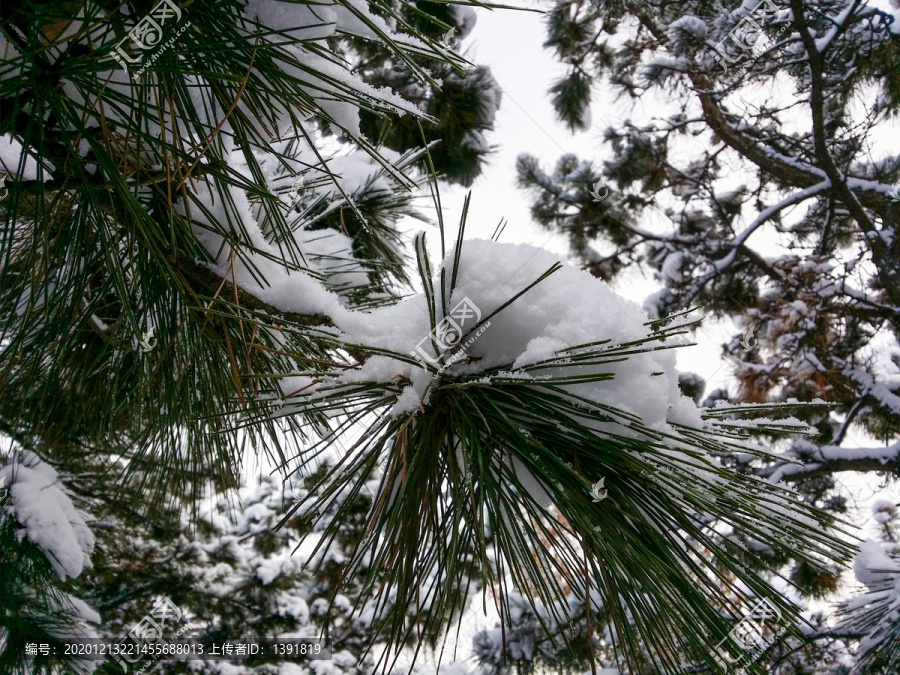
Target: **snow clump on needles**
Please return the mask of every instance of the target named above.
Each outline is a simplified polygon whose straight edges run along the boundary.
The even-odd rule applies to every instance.
[[[491,318],[489,328],[467,349],[470,358],[451,367],[450,374],[473,374],[504,366],[511,371],[548,359],[561,350],[606,339],[613,346],[647,338],[649,316],[636,304],[617,295],[605,282],[579,269],[565,265]],[[670,412],[676,414],[675,421],[692,426],[703,426],[694,402],[680,393],[673,350],[662,350],[634,356],[617,362],[567,368],[549,367],[528,371],[528,376],[538,380],[545,375],[578,375],[601,372],[614,374],[614,380],[564,385],[570,393],[638,415],[648,427],[662,430]],[[527,244],[503,244],[488,240],[468,240],[463,247],[456,286],[448,304],[452,311],[465,297],[480,310],[483,319],[559,262],[556,255]],[[346,331],[349,340],[406,355],[415,349],[431,330],[425,295],[419,294],[396,305],[365,314],[349,314],[337,324]],[[347,381],[389,381],[399,373],[413,380],[408,397],[404,395],[393,413],[401,414],[417,407],[426,393],[432,375],[418,365],[386,356],[373,356],[362,367],[343,376]],[[449,253],[443,262],[448,286],[455,253]],[[421,346],[435,354],[428,339]],[[440,289],[435,290],[439,305]]]

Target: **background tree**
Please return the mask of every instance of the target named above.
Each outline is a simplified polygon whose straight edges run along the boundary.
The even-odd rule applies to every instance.
[[[834,474],[843,470],[867,473],[890,482],[900,473],[900,349],[900,240],[896,235],[900,201],[900,156],[890,140],[896,135],[900,93],[896,72],[900,56],[896,16],[858,0],[774,2],[555,2],[548,13],[548,46],[569,70],[550,90],[558,117],[573,130],[590,128],[591,95],[601,88],[654,109],[604,130],[607,158],[602,165],[567,154],[548,172],[535,157],[521,156],[517,165],[520,184],[534,195],[532,214],[545,227],[565,233],[585,269],[607,281],[634,267],[651,270],[664,287],[645,304],[657,316],[696,305],[710,319],[735,321],[740,332],[724,347],[739,385],[736,392],[710,392],[706,405],[722,400],[745,403],[823,399],[832,407],[805,413],[819,437],[772,444],[779,456],[758,463],[736,455],[722,460],[742,471],[794,486],[807,501],[839,514],[846,510],[845,499],[836,492]],[[826,656],[840,636],[854,641],[863,631],[868,657],[857,664],[882,673],[895,669],[897,617],[883,612],[870,622],[841,623],[846,633],[824,627],[811,635],[816,650],[798,649],[779,662],[780,672],[846,672]],[[803,564],[790,563],[789,574],[812,598],[825,596],[836,587],[833,574],[810,574]],[[885,443],[862,448],[851,439],[855,429]],[[695,376],[682,381],[700,397],[705,383]],[[776,561],[775,551],[759,551],[760,559]]]
[[[4,502],[9,508],[3,521],[4,563],[0,586],[4,599],[4,672],[16,672],[25,660],[25,645],[42,642],[56,647],[55,656],[30,659],[33,671],[80,672],[98,667],[96,673],[122,673],[117,662],[72,661],[64,656],[63,638],[70,636],[104,637],[126,645],[135,642],[128,632],[147,616],[158,598],[171,599],[182,616],[163,625],[166,636],[191,638],[209,645],[211,641],[284,637],[327,637],[333,649],[332,672],[355,673],[374,669],[379,648],[379,626],[395,608],[352,593],[359,585],[342,584],[347,560],[364,535],[362,519],[371,506],[371,494],[353,497],[355,517],[341,520],[338,535],[313,556],[294,553],[302,535],[312,533],[313,513],[293,515],[285,526],[275,531],[277,523],[327,470],[327,465],[305,479],[284,481],[281,475],[259,477],[252,485],[235,492],[208,495],[201,505],[188,499],[189,495],[171,495],[166,507],[149,514],[139,498],[137,475],[123,485],[118,479],[122,461],[112,457],[96,458],[75,475],[61,477],[33,454],[16,449],[3,470],[14,491]],[[237,664],[212,660],[156,663],[151,657],[121,659],[130,672],[154,665],[166,673],[208,672],[253,675],[271,672],[272,664],[299,664],[297,656],[265,659]],[[42,502],[64,504],[65,522],[27,502],[29,482],[43,479],[38,495]],[[67,533],[84,543],[83,550],[66,548]],[[78,592],[56,600],[46,587]],[[71,506],[74,501],[89,507],[91,518]],[[24,525],[29,537],[18,541],[14,531]],[[327,513],[315,526],[321,530],[331,519]],[[34,529],[46,535],[36,543],[31,541]],[[436,635],[424,647],[437,649]],[[202,484],[204,472],[193,478]]]

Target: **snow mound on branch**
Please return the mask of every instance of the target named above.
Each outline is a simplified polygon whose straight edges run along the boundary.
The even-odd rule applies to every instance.
[[[21,524],[20,539],[26,537],[42,549],[56,572],[63,581],[67,577],[78,577],[84,569],[91,566],[90,557],[95,542],[93,534],[86,525],[86,515],[75,508],[55,470],[32,453],[18,455],[16,461],[0,469],[0,482],[8,485],[9,501],[5,510]]]
[[[74,624],[50,627],[50,633],[61,639],[96,639],[100,637],[92,624],[97,625],[101,624],[101,617],[96,611],[80,599],[69,594],[65,594],[61,603],[53,601],[60,612],[68,614],[74,618]]]
[[[873,518],[880,523],[885,523],[890,521],[894,516],[896,512],[896,507],[894,503],[888,500],[882,499],[878,499],[873,502],[871,506],[871,510],[873,514]]]
[[[876,588],[891,580],[895,576],[900,573],[900,562],[890,557],[878,543],[870,539],[860,545],[860,552],[855,558],[853,567],[855,575],[859,582],[870,588]]]
[[[708,32],[708,25],[699,17],[691,15],[685,15],[668,25],[668,33],[673,34],[680,32],[687,33],[701,40],[706,39]]]
[[[236,280],[241,289],[283,312],[303,314],[322,314],[335,317],[346,313],[345,299],[334,291],[367,286],[372,270],[355,256],[352,238],[331,228],[313,230],[314,222],[295,226],[293,207],[317,204],[323,207],[315,222],[346,206],[340,190],[354,200],[392,194],[395,188],[385,169],[365,152],[319,159],[309,143],[299,141],[290,147],[291,157],[283,157],[277,162],[270,156],[260,155],[260,167],[264,173],[268,188],[282,200],[300,258],[299,269],[290,269],[283,261],[291,256],[284,251],[284,243],[276,241],[261,204],[252,204],[245,190],[235,186],[227,187],[230,203],[224,202],[207,183],[198,184],[186,205],[182,197],[175,204],[186,217],[189,205],[194,222],[193,231],[213,259],[209,267],[222,277]],[[251,182],[255,180],[242,151],[226,139],[230,167]],[[403,156],[388,149],[381,153],[388,161],[399,162]],[[286,152],[289,146],[284,142],[272,145],[277,151]],[[302,201],[291,188],[298,184],[302,187]],[[231,241],[240,241],[241,245],[233,246],[222,235],[227,232]]]
[[[280,310],[288,312],[334,314],[342,311],[339,298],[308,273],[296,270],[291,271],[279,262],[281,253],[277,245],[269,242],[252,215],[250,203],[245,192],[233,186],[226,187],[235,207],[233,211],[214,195],[207,184],[198,184],[190,200],[204,207],[191,210],[195,221],[194,232],[205,248],[217,256],[210,267],[219,275],[227,279],[234,279],[240,288]],[[246,234],[243,238],[245,247],[233,249],[217,230],[224,223],[231,223],[235,232],[241,226]],[[180,199],[178,206],[187,212]],[[232,262],[232,251],[235,255]]]
[[[880,544],[870,539],[860,546],[860,550],[854,562],[854,572],[858,580],[868,587],[867,591],[841,604],[842,619],[836,624],[836,630],[863,633],[856,658],[865,660],[870,653],[895,654],[897,638],[895,629],[900,618],[900,556],[900,546],[892,543]]]
[[[460,40],[464,39],[469,36],[476,25],[477,21],[477,16],[475,8],[457,5],[448,5],[447,8],[457,24],[458,36]]]
[[[684,70],[685,65],[689,66],[691,61],[697,54],[698,50],[706,41],[709,31],[709,27],[701,18],[691,15],[685,15],[669,24],[667,31],[669,40],[668,49],[673,56],[680,57],[675,61],[669,62],[675,70]],[[665,66],[665,60],[653,59],[649,65],[655,61],[658,69]]]
[[[505,366],[512,370],[539,361],[564,348],[609,339],[612,346],[646,338],[648,316],[638,305],[617,295],[606,283],[575,267],[565,265],[490,319],[490,326],[467,348],[467,354],[478,361],[451,366],[459,372],[472,373]],[[523,377],[562,373],[574,375],[602,372],[615,374],[614,380],[564,386],[571,393],[634,413],[649,427],[663,428],[671,411],[677,411],[677,422],[702,426],[695,403],[680,393],[673,350],[632,355],[622,362],[562,369],[545,369]],[[463,246],[456,287],[448,304],[451,311],[466,298],[486,318],[560,260],[555,255],[531,245],[498,243],[490,240],[469,240]],[[428,334],[431,329],[425,297],[420,294],[391,307],[345,317],[337,324],[354,341],[406,354],[418,349],[435,356]],[[382,355],[369,358],[363,367],[342,376],[345,381],[389,381],[400,373],[414,380],[395,413],[415,410],[431,378],[421,367]],[[453,253],[443,261],[448,283],[453,269]],[[436,288],[437,301],[440,306],[440,291]],[[438,285],[441,274],[434,274]]]

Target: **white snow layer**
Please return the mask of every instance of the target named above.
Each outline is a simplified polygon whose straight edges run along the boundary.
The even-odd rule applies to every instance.
[[[885,523],[890,521],[896,513],[896,507],[894,503],[888,500],[882,499],[876,499],[871,505],[871,509],[875,520],[880,523]]]
[[[328,229],[315,231],[296,226],[293,232],[297,247],[303,253],[302,270],[289,270],[282,262],[284,256],[283,247],[271,240],[261,207],[252,205],[245,191],[234,186],[228,188],[234,207],[223,202],[206,183],[198,183],[190,198],[190,210],[195,222],[194,232],[214,259],[212,270],[228,279],[234,278],[242,289],[281,311],[305,314],[325,314],[334,318],[344,313],[343,299],[329,288],[361,286],[368,283],[368,269],[354,257],[351,239],[342,233]],[[285,159],[296,173],[303,173],[304,199],[324,202],[326,212],[341,206],[340,190],[354,198],[392,192],[393,186],[384,169],[368,155],[361,153],[318,160],[309,145],[298,141],[292,148],[293,157]],[[285,173],[282,164],[263,160],[261,164],[269,188],[275,195],[287,193],[297,177]],[[252,176],[242,152],[235,149],[229,156],[230,168],[252,180]],[[224,241],[221,232],[229,230],[244,246],[233,247]],[[381,154],[390,161],[399,161],[401,155],[385,149]],[[184,200],[179,199],[176,207],[186,215]],[[309,273],[307,269],[328,278],[325,283]],[[287,209],[292,208],[290,194],[284,194]]]
[[[20,537],[26,537],[44,551],[49,561],[61,579],[79,576],[85,568],[90,567],[90,555],[94,546],[94,537],[86,524],[87,516],[74,507],[55,470],[32,453],[27,452],[17,456],[18,460],[0,469],[0,483],[8,483],[9,501],[5,509],[23,526]]]
[[[869,588],[877,588],[900,573],[900,562],[890,557],[879,543],[870,539],[860,545],[859,553],[855,558],[853,567],[856,578]]]
[[[562,349],[608,338],[613,346],[646,337],[648,316],[638,305],[617,295],[606,283],[575,267],[565,265],[490,319],[490,327],[469,347],[469,354],[482,360],[453,367],[470,373],[505,365],[517,368],[543,359]],[[633,356],[624,362],[564,369],[567,375],[607,372],[616,375],[614,380],[566,386],[569,391],[599,403],[614,406],[640,416],[648,427],[665,428],[668,413],[675,409],[678,422],[701,427],[700,415],[692,400],[679,393],[674,351],[665,350]],[[500,243],[488,240],[468,240],[463,247],[457,286],[448,304],[451,310],[466,297],[486,317],[558,262],[558,256],[532,246]],[[365,314],[347,312],[335,321],[351,341],[409,354],[431,331],[425,298],[421,293],[398,304]],[[342,375],[343,381],[391,381],[399,372],[414,381],[397,413],[416,409],[431,378],[422,368],[387,356],[372,356],[361,368]],[[535,376],[563,372],[556,368],[531,372]],[[452,270],[452,253],[444,261],[445,269]],[[433,355],[429,339],[420,346]]]
[[[668,31],[670,34],[682,31],[690,34],[701,40],[705,40],[708,33],[708,26],[701,18],[691,15],[685,15],[668,25]]]

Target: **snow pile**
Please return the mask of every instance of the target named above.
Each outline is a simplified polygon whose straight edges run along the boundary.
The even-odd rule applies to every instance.
[[[289,590],[280,593],[276,598],[276,615],[284,617],[290,617],[295,619],[302,625],[308,624],[310,615],[310,611],[305,598],[297,593]]]
[[[887,554],[880,544],[870,539],[860,545],[860,550],[854,562],[853,569],[857,580],[871,589],[876,589],[885,585],[900,573],[900,562]],[[900,589],[896,590],[900,593]]]
[[[285,574],[290,574],[302,569],[302,560],[292,555],[292,551],[288,549],[281,550],[270,556],[256,562],[256,568],[254,573],[263,585],[267,585],[273,582],[277,578]]]
[[[685,15],[670,23],[667,29],[668,44],[667,48],[670,55],[676,57],[674,60],[662,57],[656,57],[650,60],[647,67],[648,74],[653,80],[653,71],[666,70],[682,71],[687,69],[698,53],[705,51],[704,45],[709,32],[709,28],[705,21],[699,17],[691,15]]]
[[[878,499],[873,502],[871,506],[873,517],[876,521],[883,524],[888,522],[893,518],[896,513],[896,505],[891,501],[883,499]]]
[[[863,543],[854,562],[854,572],[858,580],[868,587],[867,591],[841,604],[840,609],[841,618],[834,630],[862,633],[857,656],[864,663],[870,654],[896,655],[900,646],[900,633],[896,630],[900,622],[900,555],[900,546],[888,543],[880,544],[870,539]]]
[[[705,40],[708,33],[708,25],[699,17],[691,15],[685,15],[668,25],[668,33],[673,36],[679,33],[685,33],[693,36],[699,40]]]
[[[639,306],[617,295],[606,283],[581,270],[565,265],[490,319],[491,326],[469,348],[469,356],[481,360],[453,365],[450,372],[474,374],[499,366],[514,370],[547,358],[565,348],[608,339],[615,345],[646,338],[648,316]],[[632,356],[621,362],[565,368],[546,368],[518,374],[526,380],[546,375],[584,375],[599,372],[611,373],[616,377],[609,381],[563,385],[573,394],[638,415],[649,428],[664,429],[670,412],[678,410],[678,422],[702,426],[695,403],[680,393],[673,351],[664,350]],[[555,255],[529,245],[502,244],[488,240],[473,240],[465,242],[459,267],[458,284],[448,304],[451,312],[465,299],[485,318],[559,262]],[[395,305],[366,314],[348,314],[337,323],[349,340],[406,354],[420,349],[433,358],[435,353],[428,336],[431,329],[425,298],[420,294]],[[390,381],[399,373],[413,380],[394,413],[403,413],[419,406],[432,377],[419,366],[387,356],[373,356],[359,370],[349,371],[340,379],[347,382]],[[445,270],[453,270],[452,254],[444,262]]]
[[[280,261],[282,254],[277,244],[270,243],[253,217],[246,192],[233,186],[227,186],[234,208],[233,212],[219,199],[206,183],[198,183],[191,200],[204,208],[191,208],[195,222],[194,232],[207,250],[217,255],[211,268],[226,279],[234,278],[239,287],[279,310],[286,312],[317,313],[334,314],[341,310],[339,297],[329,291],[314,277],[304,272],[287,270]],[[216,230],[229,223],[235,232],[244,231],[243,241],[245,245],[234,251],[235,256],[232,262],[233,250]]]
[[[343,297],[332,291],[366,286],[371,271],[354,256],[352,239],[345,234],[331,229],[312,230],[311,226],[335,210],[347,207],[342,193],[355,200],[395,192],[394,182],[371,156],[359,153],[320,160],[315,149],[303,141],[294,141],[289,149],[286,143],[274,144],[276,151],[291,153],[277,162],[269,157],[260,162],[269,190],[285,201],[286,218],[292,232],[301,270],[285,267],[285,242],[275,242],[261,205],[252,205],[245,191],[235,186],[227,187],[233,204],[224,203],[207,183],[198,183],[190,197],[190,212],[194,220],[193,231],[215,261],[209,267],[226,279],[234,278],[241,289],[281,311],[303,314],[322,314],[337,318],[345,313]],[[232,150],[229,165],[249,181],[254,180],[241,150]],[[297,225],[294,210],[304,211],[314,206],[322,211],[302,225]],[[399,163],[403,157],[398,153],[385,149],[381,154],[389,161]],[[291,191],[302,172],[302,198]],[[224,231],[244,245],[231,247],[223,237]],[[175,206],[186,217],[188,211],[181,198]],[[291,172],[285,172],[285,162]]]
[[[67,577],[78,577],[84,569],[90,567],[90,555],[94,546],[94,537],[86,524],[86,515],[74,507],[55,470],[32,453],[25,452],[18,455],[16,461],[0,469],[0,482],[8,484],[9,501],[6,506],[7,512],[24,527],[20,531],[20,540],[26,537],[42,549],[56,572],[63,580]]]
[[[93,626],[101,624],[101,617],[97,612],[80,599],[69,594],[64,594],[61,602],[51,600],[61,615],[65,614],[74,619],[73,623],[51,626],[50,631],[53,635],[62,640],[85,639],[96,639],[101,636]],[[91,672],[100,662],[83,662],[83,666]]]

